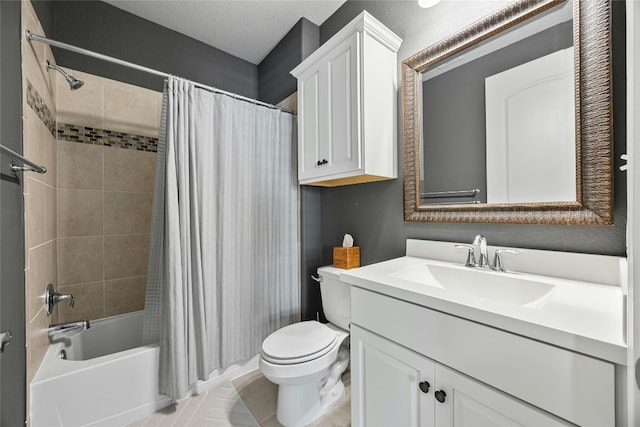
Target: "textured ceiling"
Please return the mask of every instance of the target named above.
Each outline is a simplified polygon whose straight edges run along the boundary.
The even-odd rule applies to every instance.
[[[109,4],[148,20],[193,38],[255,64],[259,64],[296,23],[302,16],[319,26],[343,4],[346,0],[265,0],[261,1],[243,0],[104,0]]]

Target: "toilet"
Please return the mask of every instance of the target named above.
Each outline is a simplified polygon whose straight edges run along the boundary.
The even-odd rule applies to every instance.
[[[286,326],[272,333],[263,342],[259,364],[260,370],[268,380],[278,385],[277,408],[276,416],[280,423],[288,427],[304,426],[312,422],[338,403],[344,396],[345,392],[341,377],[349,363],[350,285],[339,281],[340,269],[332,267],[322,267],[318,269],[324,314],[330,323],[326,324],[315,321],[306,321]]]

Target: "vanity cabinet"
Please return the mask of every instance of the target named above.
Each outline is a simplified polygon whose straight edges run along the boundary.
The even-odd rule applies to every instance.
[[[453,316],[421,306],[351,286],[352,418],[354,426],[465,426],[488,425],[558,426],[569,425],[594,426],[615,425],[615,373],[614,364]]]
[[[570,424],[483,384],[390,341],[356,326],[352,326],[351,351],[355,362],[352,368],[352,399],[353,404],[352,419],[354,426],[406,426],[437,427],[456,426],[498,426],[511,427],[516,422],[520,425],[556,427]]]
[[[335,186],[397,178],[397,51],[402,40],[367,13],[363,12],[330,39],[291,72],[298,80],[298,176],[300,184],[323,186]]]

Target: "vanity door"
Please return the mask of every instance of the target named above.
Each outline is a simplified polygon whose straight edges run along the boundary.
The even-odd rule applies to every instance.
[[[352,425],[369,427],[384,426],[434,426],[434,407],[433,392],[435,363],[401,346],[352,324],[351,331],[352,381]]]
[[[554,427],[574,425],[562,420],[484,384],[476,381],[458,372],[436,364],[435,369],[435,375],[436,381],[434,385],[435,409],[435,425],[440,426],[462,427],[479,426],[511,427],[516,426],[537,426]]]
[[[449,427],[505,427],[520,426],[537,427],[541,426],[550,427],[570,426],[574,425],[514,397],[456,371],[439,364],[394,342],[352,324],[351,330],[352,382],[352,425],[368,427],[405,427],[426,426]]]

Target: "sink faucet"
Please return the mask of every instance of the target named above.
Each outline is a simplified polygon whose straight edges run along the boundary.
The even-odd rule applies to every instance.
[[[90,329],[90,322],[85,318],[78,321],[67,322],[49,325],[47,330],[49,336],[55,335],[55,334],[74,330],[79,329],[83,330],[84,329]]]
[[[479,262],[475,265],[482,268],[487,268],[489,267],[487,247],[487,242],[485,236],[478,234],[480,235],[476,235],[472,243],[474,247],[479,247],[480,253]]]
[[[502,259],[502,253],[514,254],[518,254],[519,252],[518,250],[512,249],[499,249],[495,251],[494,264],[490,267],[495,271],[502,272],[506,272]]]
[[[467,250],[467,259],[465,265],[467,267],[485,268],[500,272],[506,272],[502,259],[502,253],[514,254],[518,254],[519,250],[509,249],[497,249],[495,252],[495,257],[492,265],[489,264],[489,260],[487,246],[487,242],[484,236],[479,234],[475,236],[471,246],[469,245],[454,245],[458,249],[463,249]],[[476,247],[478,247],[480,254],[478,263],[476,260]]]

